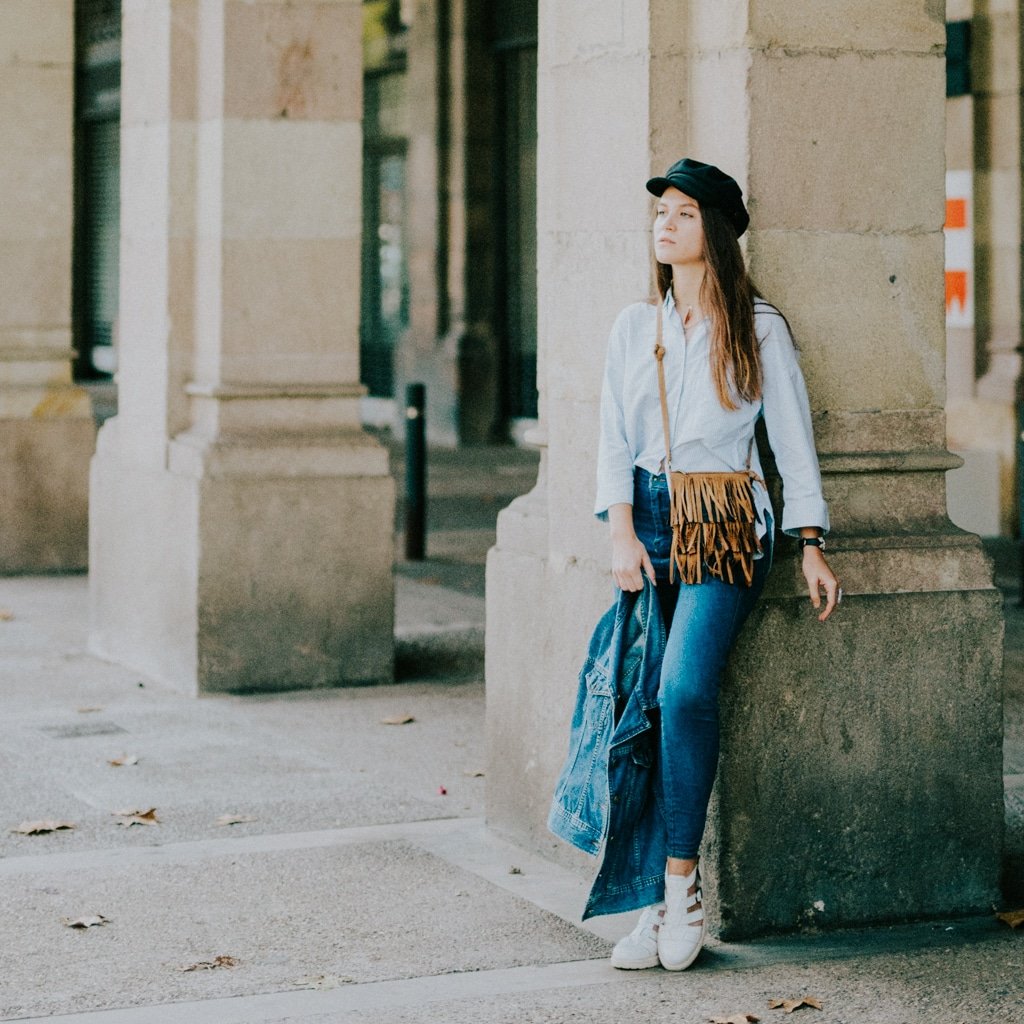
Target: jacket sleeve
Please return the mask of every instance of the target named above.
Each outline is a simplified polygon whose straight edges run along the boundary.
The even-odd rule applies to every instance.
[[[623,397],[626,355],[628,348],[628,332],[627,311],[623,311],[616,320],[611,332],[606,357],[600,405],[600,431],[598,451],[595,515],[603,521],[607,521],[609,507],[618,503],[633,504],[633,472],[634,456],[627,438]]]
[[[781,530],[788,535],[799,536],[800,527],[819,527],[826,533],[829,528],[828,508],[822,493],[820,471],[813,436],[808,395],[791,335],[782,316],[773,310],[757,315],[763,368],[763,410],[769,440],[783,483],[783,510]]]

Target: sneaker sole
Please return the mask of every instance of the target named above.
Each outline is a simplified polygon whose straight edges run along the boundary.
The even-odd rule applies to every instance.
[[[651,957],[642,961],[618,961],[613,957],[610,964],[614,968],[622,970],[639,970],[646,969],[658,966],[661,962],[659,956],[656,954]]]

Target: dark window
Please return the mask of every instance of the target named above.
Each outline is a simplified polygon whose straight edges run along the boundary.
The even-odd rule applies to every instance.
[[[946,24],[946,97],[966,95],[971,92],[970,59],[970,21],[957,21]]]
[[[121,0],[80,0],[76,5],[76,129],[75,210],[73,326],[78,378],[106,377],[114,371],[113,328],[118,312],[119,267],[120,153],[119,139],[120,95]]]

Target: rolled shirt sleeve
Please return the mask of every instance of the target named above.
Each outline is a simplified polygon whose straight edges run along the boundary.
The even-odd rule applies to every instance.
[[[627,309],[622,312],[614,323],[609,340],[601,396],[595,515],[603,521],[607,521],[609,508],[614,504],[623,503],[633,505],[633,477],[634,455],[627,433],[623,396],[629,325]]]
[[[782,317],[773,311],[758,317],[770,325],[761,343],[763,374],[763,411],[768,437],[783,483],[783,510],[781,530],[791,536],[799,536],[800,527],[819,527],[824,533],[829,530],[828,508],[822,494],[820,471],[815,447],[806,386],[791,336]]]

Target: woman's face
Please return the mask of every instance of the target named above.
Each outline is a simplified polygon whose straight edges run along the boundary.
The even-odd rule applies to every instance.
[[[704,234],[700,208],[696,201],[676,188],[669,186],[658,200],[652,230],[655,257],[658,262],[669,265],[676,265],[700,262],[704,259]]]

